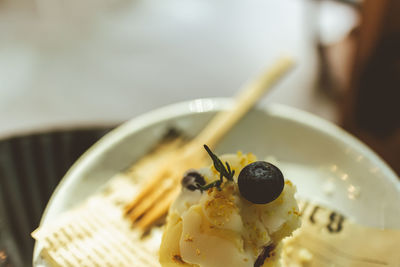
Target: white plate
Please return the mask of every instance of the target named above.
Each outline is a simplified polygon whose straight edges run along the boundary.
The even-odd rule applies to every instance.
[[[400,182],[392,170],[373,152],[358,140],[336,126],[315,116],[299,110],[280,105],[271,105],[264,108],[257,108],[250,112],[224,139],[217,148],[216,153],[228,153],[237,151],[252,152],[260,157],[273,156],[280,162],[279,166],[286,177],[290,178],[297,185],[299,195],[318,202],[339,211],[361,224],[382,228],[400,228]],[[60,183],[48,204],[40,224],[47,223],[69,208],[82,201],[95,191],[114,175],[129,166],[141,156],[160,138],[167,128],[172,126],[181,129],[190,136],[194,136],[217,111],[229,108],[232,102],[226,99],[200,99],[164,107],[131,120],[109,133],[84,154],[73,166]],[[41,245],[35,244],[34,259],[38,256]]]

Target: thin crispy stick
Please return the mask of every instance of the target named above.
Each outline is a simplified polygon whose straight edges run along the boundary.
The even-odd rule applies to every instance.
[[[286,57],[282,57],[270,69],[257,79],[248,84],[236,97],[233,108],[217,114],[198,136],[178,150],[165,163],[162,167],[158,169],[149,181],[145,184],[140,192],[125,208],[125,213],[130,215],[130,219],[134,221],[141,218],[137,224],[140,228],[145,229],[160,216],[167,211],[169,206],[178,192],[174,187],[179,188],[179,183],[175,182],[182,177],[183,171],[189,167],[197,167],[204,159],[206,153],[202,150],[203,144],[207,144],[209,147],[214,148],[218,142],[237,122],[241,118],[256,104],[263,94],[269,90],[294,64],[293,59]],[[167,183],[161,183],[167,179],[171,179],[172,185]],[[184,170],[177,172],[176,169]],[[173,172],[171,168],[175,169]]]

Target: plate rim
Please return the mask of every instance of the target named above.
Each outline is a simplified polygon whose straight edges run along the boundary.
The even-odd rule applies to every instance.
[[[198,113],[226,110],[234,104],[233,98],[200,98],[179,102],[161,107],[132,118],[109,132],[95,143],[78,158],[62,178],[51,196],[42,215],[39,225],[41,227],[46,222],[49,211],[60,192],[80,176],[81,173],[97,160],[99,156],[105,153],[117,143],[133,133],[145,127],[155,123],[181,116]],[[381,170],[383,174],[393,185],[397,187],[397,191],[400,192],[400,182],[399,178],[387,163],[377,154],[365,144],[354,136],[335,124],[309,112],[293,107],[277,103],[268,103],[270,104],[256,106],[256,109],[272,116],[279,117],[298,123],[317,131],[332,138],[337,139],[358,151],[375,164]],[[32,260],[34,261],[39,254],[38,247],[38,242],[35,241]],[[206,103],[207,108],[199,108]]]

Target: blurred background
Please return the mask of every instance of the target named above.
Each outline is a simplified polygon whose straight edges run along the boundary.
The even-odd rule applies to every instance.
[[[109,130],[129,119],[158,107],[185,100],[208,97],[229,97],[235,94],[242,85],[270,64],[281,54],[291,54],[297,61],[296,68],[260,105],[275,102],[303,109],[335,123],[361,139],[386,160],[396,172],[400,172],[400,83],[400,2],[395,0],[149,0],[0,0],[0,199],[0,266],[30,266],[33,243],[28,234],[38,226],[43,209],[59,180],[76,158]]]

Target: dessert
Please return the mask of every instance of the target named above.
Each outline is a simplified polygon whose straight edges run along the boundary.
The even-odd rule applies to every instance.
[[[294,197],[296,188],[289,180],[285,181],[281,172],[276,166],[264,161],[258,161],[254,155],[241,153],[224,155],[219,158],[215,155],[205,146],[213,162],[212,166],[195,171],[191,170],[186,173],[182,181],[182,191],[170,208],[160,248],[159,259],[163,267],[187,266],[210,267],[228,266],[232,267],[263,266],[279,266],[279,257],[281,246],[281,240],[288,236],[300,226],[299,208]]]

